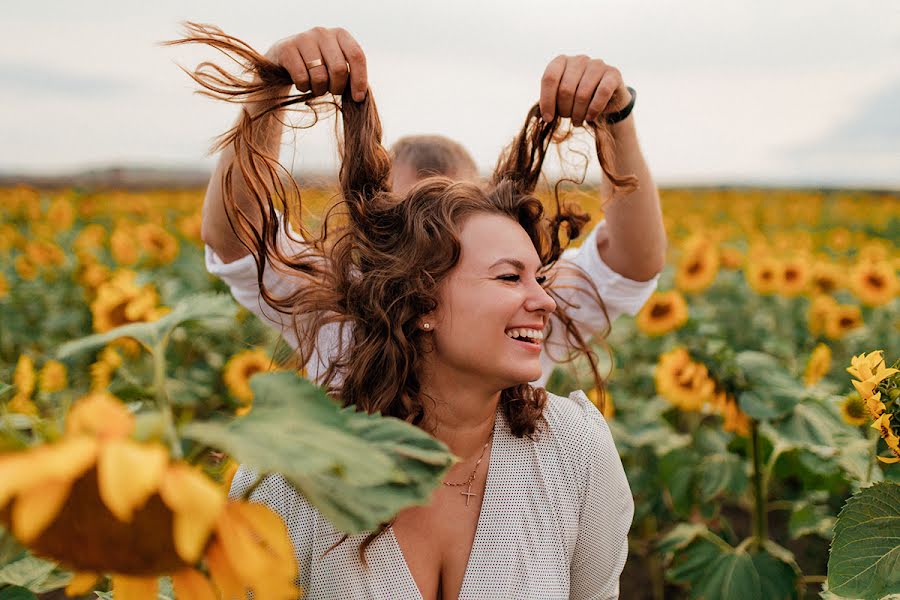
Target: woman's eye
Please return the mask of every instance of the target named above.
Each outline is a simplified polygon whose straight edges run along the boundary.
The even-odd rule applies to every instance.
[[[539,285],[544,286],[548,281],[548,277],[546,276],[539,276],[535,278]]]
[[[520,279],[519,275],[513,274],[508,275],[500,276],[499,279],[506,281],[517,281]]]

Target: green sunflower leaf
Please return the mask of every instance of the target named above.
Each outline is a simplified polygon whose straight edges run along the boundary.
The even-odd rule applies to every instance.
[[[340,530],[351,534],[373,529],[407,506],[425,503],[454,459],[446,446],[417,427],[395,418],[357,412],[351,407],[342,408],[319,388],[292,372],[261,372],[250,378],[254,398],[252,410],[245,416],[228,421],[193,422],[182,427],[181,435],[226,452],[258,473],[265,472],[279,473]]]
[[[886,595],[900,593],[900,485],[888,482],[881,482],[864,489],[850,498],[841,511],[834,527],[834,534],[828,564],[828,588],[832,593],[853,598],[872,599],[881,598]]]

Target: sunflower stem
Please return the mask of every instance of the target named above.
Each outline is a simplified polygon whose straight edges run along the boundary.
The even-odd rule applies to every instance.
[[[869,426],[869,430],[867,434],[871,443],[871,450],[868,462],[865,480],[863,483],[863,487],[864,487],[871,483],[872,474],[874,466],[877,461],[878,448],[880,437],[879,431]]]
[[[181,459],[183,455],[182,450],[175,426],[173,413],[166,389],[166,362],[165,357],[166,339],[162,339],[153,349],[154,389],[157,405],[164,419],[166,434],[169,443],[171,456],[175,459]]]
[[[753,527],[754,531],[754,543],[757,548],[761,548],[767,540],[767,512],[766,508],[767,482],[764,481],[761,460],[759,442],[758,424],[756,420],[751,420],[750,433],[750,452],[753,470],[752,480],[754,495]]]

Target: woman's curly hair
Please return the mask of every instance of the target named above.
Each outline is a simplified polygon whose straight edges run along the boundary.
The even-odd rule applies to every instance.
[[[459,232],[467,217],[477,213],[505,215],[519,223],[529,236],[541,260],[542,270],[551,274],[551,293],[558,304],[550,326],[564,327],[567,355],[556,360],[586,356],[599,388],[602,384],[594,352],[566,312],[571,306],[552,291],[552,273],[567,240],[578,239],[589,219],[575,204],[560,204],[557,182],[554,192],[555,213],[548,216],[535,191],[549,146],[567,140],[573,132],[559,132],[560,120],[542,121],[537,103],[530,109],[520,132],[499,158],[492,176],[486,186],[435,176],[421,180],[403,197],[390,189],[392,159],[382,144],[382,128],[371,88],[362,102],[352,100],[349,85],[340,99],[313,98],[312,92],[277,97],[264,112],[252,116],[245,108],[237,124],[218,139],[213,152],[231,145],[236,158],[224,175],[222,188],[229,224],[255,258],[261,295],[266,304],[291,318],[298,341],[297,365],[308,364],[322,328],[336,323],[343,341],[345,326],[352,325],[348,347],[341,347],[318,381],[345,406],[397,418],[422,427],[425,413],[420,376],[421,357],[428,351],[427,336],[418,326],[421,316],[437,308],[439,287],[460,257]],[[340,200],[328,210],[318,232],[308,231],[301,218],[302,198],[296,181],[274,156],[267,155],[258,144],[260,118],[293,105],[305,105],[317,117],[323,107],[335,107],[343,120],[343,136],[335,123],[340,155]],[[247,104],[293,84],[288,72],[243,42],[210,25],[186,23],[186,36],[167,44],[201,43],[216,48],[243,67],[239,76],[207,61],[188,73],[203,89],[199,92],[219,100]],[[501,392],[500,406],[513,434],[519,437],[535,433],[547,398],[546,390],[522,383]],[[603,171],[616,188],[634,189],[637,178],[611,173],[610,134],[601,123],[587,123]],[[267,267],[306,281],[287,297],[274,297],[262,283]],[[252,220],[234,200],[234,169],[238,169],[258,212]],[[279,225],[287,236],[292,224],[304,239],[304,250],[288,256],[277,243]],[[583,287],[605,312],[595,285],[581,272]],[[388,527],[387,522],[365,540],[358,553],[365,565],[364,549]],[[284,218],[280,221],[276,204],[283,206]]]

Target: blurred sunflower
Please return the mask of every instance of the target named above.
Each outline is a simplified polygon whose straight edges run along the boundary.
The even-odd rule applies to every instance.
[[[198,211],[190,215],[185,216],[178,220],[177,225],[178,230],[184,238],[197,243],[202,243],[201,231],[202,219],[200,211]]]
[[[682,294],[676,290],[671,290],[666,292],[655,292],[641,309],[636,318],[636,325],[644,333],[651,336],[660,336],[680,328],[688,320],[688,306]]]
[[[0,454],[0,507],[12,505],[1,513],[16,537],[36,554],[50,558],[77,572],[66,591],[70,596],[90,592],[100,573],[111,573],[115,596],[137,600],[156,600],[158,576],[170,574],[179,598],[217,598],[213,583],[226,598],[244,597],[249,590],[262,597],[296,599],[299,591],[293,582],[297,567],[285,525],[278,516],[262,505],[227,501],[223,489],[193,467],[183,462],[171,462],[166,449],[157,443],[133,441],[134,417],[118,400],[107,394],[92,394],[77,401],[67,417],[65,434],[59,441],[19,452]],[[202,559],[211,576],[212,582],[197,568]]]
[[[809,285],[811,273],[811,268],[808,260],[801,256],[786,259],[782,264],[780,271],[780,280],[777,285],[779,293],[784,296],[793,297],[804,293]]]
[[[723,417],[723,430],[732,432],[738,435],[746,437],[750,435],[750,417],[740,409],[737,401],[733,396],[722,391],[720,391],[715,394],[712,404],[716,413]]]
[[[248,381],[255,373],[271,370],[272,360],[264,352],[258,349],[253,349],[240,352],[229,359],[223,367],[223,379],[230,393],[244,404],[236,411],[237,415],[242,416],[251,410],[253,397],[253,393]]]
[[[853,426],[858,426],[865,425],[869,420],[865,403],[858,392],[852,392],[844,398],[840,404],[840,412],[842,417],[845,422]]]
[[[819,343],[814,349],[810,356],[806,366],[804,377],[804,382],[807,387],[814,385],[822,379],[829,371],[831,366],[832,354],[830,347],[823,343]]]
[[[10,288],[9,283],[3,273],[0,273],[0,299],[1,299],[7,296]]]
[[[720,248],[720,258],[723,269],[737,270],[742,268],[744,264],[744,255],[737,249],[733,247],[728,246]]]
[[[686,349],[682,347],[678,347],[661,355],[657,364],[654,375],[657,391],[661,395],[674,405],[684,411],[698,411],[706,403],[713,399],[715,388],[715,382],[709,378],[706,366],[692,361]]]
[[[0,254],[5,254],[15,248],[21,248],[25,246],[26,239],[18,230],[14,225],[7,223],[0,223]]]
[[[73,241],[73,249],[80,253],[89,252],[102,248],[106,237],[106,230],[103,225],[96,223],[90,223],[81,229]]]
[[[39,374],[39,387],[42,392],[49,393],[61,391],[66,388],[68,384],[67,375],[67,367],[62,363],[55,360],[48,360],[43,366]]]
[[[818,335],[824,332],[825,328],[825,323],[830,315],[839,305],[837,301],[832,297],[828,295],[817,295],[812,300],[808,309],[807,316],[807,325],[811,334]]]
[[[34,363],[30,356],[23,354],[19,356],[13,375],[13,384],[16,389],[16,395],[26,398],[31,398],[34,392],[37,378],[36,377]]]
[[[139,248],[135,243],[135,235],[132,226],[125,224],[118,224],[110,235],[109,243],[112,256],[116,263],[121,266],[130,266],[135,264],[139,259]]]
[[[780,262],[770,256],[762,256],[752,260],[748,260],[745,266],[745,276],[748,284],[753,290],[762,295],[771,294],[775,292],[782,278],[781,272],[782,266]]]
[[[823,260],[819,260],[814,263],[811,270],[810,282],[813,292],[819,294],[830,294],[842,287],[844,278],[841,268],[836,264]]]
[[[615,408],[612,397],[608,390],[601,390],[595,387],[588,391],[586,395],[602,414],[606,420],[611,420],[615,414]]]
[[[14,260],[14,267],[16,272],[21,279],[27,281],[32,281],[38,278],[39,272],[38,266],[34,263],[24,254],[19,254]]]
[[[685,292],[694,293],[703,291],[711,285],[715,279],[719,269],[719,257],[717,248],[711,241],[702,236],[695,236],[685,241],[682,250],[682,255],[676,269],[675,280],[676,287]]]
[[[24,253],[33,264],[39,267],[56,267],[65,264],[65,252],[56,244],[46,240],[37,239],[28,241],[25,246]]]
[[[100,352],[96,361],[90,365],[89,370],[91,378],[91,384],[90,388],[92,392],[103,391],[109,386],[113,374],[121,365],[123,359],[112,346],[107,346]]]
[[[890,302],[900,293],[900,283],[892,264],[886,261],[870,262],[858,262],[849,275],[848,286],[855,295],[867,306],[880,306]]]
[[[161,226],[154,223],[143,223],[137,226],[136,231],[137,238],[143,250],[144,254],[148,257],[150,262],[155,265],[163,265],[171,263],[177,256],[179,251],[179,246],[176,238]]]
[[[828,312],[824,326],[825,335],[830,339],[836,340],[844,337],[849,331],[863,326],[863,321],[861,311],[859,306],[839,304]]]
[[[62,196],[52,200],[46,214],[46,222],[52,226],[56,232],[60,232],[67,231],[72,228],[76,215],[75,209],[70,201],[66,197]]]
[[[168,312],[167,307],[158,307],[158,295],[151,285],[138,286],[135,282],[137,275],[134,271],[122,270],[115,273],[110,281],[102,285],[98,290],[97,297],[91,305],[94,331],[101,333],[129,323],[148,321],[154,321]]]

